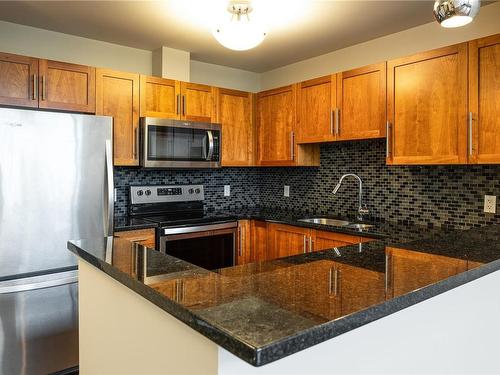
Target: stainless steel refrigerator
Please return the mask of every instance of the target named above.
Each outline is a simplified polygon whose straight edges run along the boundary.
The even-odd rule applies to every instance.
[[[0,108],[0,374],[45,374],[78,366],[78,308],[76,259],[67,249],[67,240],[74,239],[102,237],[113,232],[113,205],[112,121],[110,117]]]

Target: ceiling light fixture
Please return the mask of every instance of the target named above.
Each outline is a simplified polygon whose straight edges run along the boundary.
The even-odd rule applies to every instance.
[[[471,22],[479,11],[480,5],[480,0],[436,0],[434,4],[434,16],[440,25],[446,28],[453,28],[463,26]]]
[[[231,0],[226,10],[231,14],[229,20],[213,28],[212,32],[215,38],[220,44],[229,49],[241,51],[250,49],[256,47],[263,41],[266,36],[266,30],[262,25],[256,22],[252,22],[249,15],[253,9],[249,1],[243,0]]]

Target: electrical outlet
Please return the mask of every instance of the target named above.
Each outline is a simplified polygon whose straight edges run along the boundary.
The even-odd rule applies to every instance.
[[[496,212],[496,196],[489,195],[485,195],[484,198],[484,212],[486,213],[490,213],[495,214]]]
[[[224,196],[228,197],[229,195],[230,197],[230,185],[224,185]]]
[[[290,187],[287,185],[285,185],[284,188],[284,195],[285,197],[289,197],[290,195]]]

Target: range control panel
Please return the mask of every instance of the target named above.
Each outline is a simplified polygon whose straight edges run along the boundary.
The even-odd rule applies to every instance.
[[[158,203],[171,202],[198,201],[204,200],[204,189],[203,185],[178,185],[170,186],[160,185],[154,186],[147,185],[143,186],[130,186],[130,195],[132,204]]]

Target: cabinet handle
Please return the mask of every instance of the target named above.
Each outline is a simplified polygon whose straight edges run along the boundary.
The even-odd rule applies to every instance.
[[[137,159],[137,132],[138,128],[136,127],[134,127],[133,130],[133,159]]]
[[[307,237],[305,234],[303,237],[303,253],[306,253],[307,251]]]
[[[184,94],[182,97],[182,115],[185,116],[186,112],[186,98]]]
[[[330,131],[333,136],[335,131],[334,126],[334,110],[331,110],[330,113]]]
[[[312,236],[310,236],[309,239],[309,252],[312,252],[313,250],[313,245],[314,241],[312,240]]]
[[[291,148],[290,155],[292,162],[294,159],[294,133],[292,130],[290,133],[290,146]]]
[[[386,123],[386,157],[389,158],[390,156],[391,151],[390,148],[390,138],[391,128],[391,124],[388,120]]]
[[[469,151],[469,155],[472,156],[473,156],[473,113],[471,112],[469,112]]]
[[[341,109],[337,108],[335,110],[335,121],[336,125],[335,134],[338,136],[340,133],[340,110]]]
[[[239,242],[239,246],[238,253],[241,258],[242,254],[242,231],[241,227],[238,228]]]
[[[42,77],[42,98],[40,98],[44,101],[46,97],[46,78],[44,74]]]
[[[180,112],[180,96],[178,93],[176,96],[176,114],[178,115]]]
[[[34,74],[33,77],[33,100],[35,100],[37,99],[38,91],[38,83],[37,74]]]

